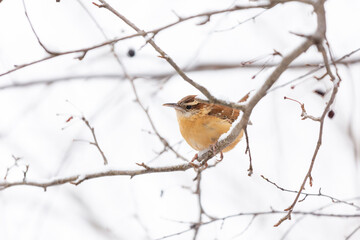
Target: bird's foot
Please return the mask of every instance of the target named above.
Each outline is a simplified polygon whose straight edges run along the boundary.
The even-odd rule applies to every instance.
[[[218,163],[222,161],[224,157],[223,154],[222,150],[221,152],[220,150],[220,159],[217,159],[216,162]]]
[[[200,166],[194,163],[194,161],[198,159],[198,155],[197,152],[189,163],[194,169],[196,169],[200,167]]]
[[[214,156],[216,156],[216,143],[211,145],[210,144],[210,148]],[[221,162],[223,159],[224,158],[223,153],[224,152],[220,151],[220,159],[217,159],[216,162],[217,163]]]
[[[197,152],[189,163],[195,170],[201,170],[201,171],[206,169],[208,166],[207,162],[205,162],[205,163],[202,167],[202,165],[195,164],[194,161],[197,160],[198,160],[198,155]]]
[[[192,159],[191,162],[192,163],[196,160],[198,159],[198,154],[196,153]]]

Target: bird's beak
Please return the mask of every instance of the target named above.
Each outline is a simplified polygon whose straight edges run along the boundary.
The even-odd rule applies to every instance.
[[[164,104],[163,105],[163,106],[175,108],[177,110],[184,110],[176,103],[166,103]]]

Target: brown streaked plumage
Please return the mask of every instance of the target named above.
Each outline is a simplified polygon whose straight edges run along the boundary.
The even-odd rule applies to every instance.
[[[201,102],[196,99],[196,95],[190,95],[183,98],[177,103],[169,103],[163,105],[175,108],[180,129],[181,134],[189,145],[196,150],[201,151],[207,149],[218,141],[219,137],[230,129],[232,123],[236,120],[239,115],[239,110],[216,104],[212,104],[201,101]],[[232,143],[221,152],[228,152],[235,147],[237,143],[241,140],[243,134],[243,130],[233,143]]]

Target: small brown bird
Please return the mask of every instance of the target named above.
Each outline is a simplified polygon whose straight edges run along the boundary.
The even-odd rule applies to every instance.
[[[189,145],[194,149],[200,151],[211,148],[216,144],[220,136],[228,131],[233,123],[239,115],[239,110],[216,104],[207,103],[197,100],[195,95],[190,95],[183,98],[176,103],[169,103],[163,104],[163,106],[172,107],[176,110],[177,118],[179,125],[181,134]],[[222,150],[221,155],[222,160],[222,152],[227,152],[234,148],[241,139],[243,135],[243,130],[236,139],[229,146]],[[197,158],[196,154],[193,160]]]

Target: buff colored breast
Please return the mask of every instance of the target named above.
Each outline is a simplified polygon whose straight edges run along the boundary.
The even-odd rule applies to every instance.
[[[177,118],[179,123],[181,133],[184,138],[189,145],[196,150],[200,151],[204,150],[208,148],[212,145],[216,143],[220,136],[225,133],[230,129],[231,125],[228,121],[222,119],[215,116],[209,116],[209,115],[205,117],[197,115],[190,117],[185,116],[181,114],[177,114]],[[243,130],[233,143],[232,143],[221,152],[231,151],[241,139],[243,135]]]

